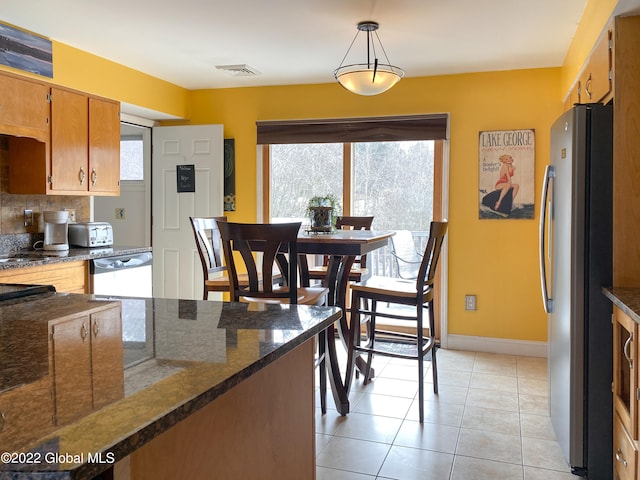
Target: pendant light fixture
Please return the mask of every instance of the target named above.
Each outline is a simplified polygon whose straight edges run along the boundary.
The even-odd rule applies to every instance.
[[[377,33],[379,26],[378,22],[364,21],[357,24],[358,31],[340,65],[334,72],[335,79],[345,88],[353,93],[368,96],[380,94],[390,89],[403,77],[404,72],[401,68],[391,65]],[[366,63],[343,65],[360,32],[366,32],[367,50],[367,59]],[[382,52],[387,63],[379,63],[377,49]],[[376,49],[376,40],[379,47]]]

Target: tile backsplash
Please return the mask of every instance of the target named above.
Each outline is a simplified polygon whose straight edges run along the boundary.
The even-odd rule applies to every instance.
[[[90,196],[35,195],[13,194],[8,193],[9,147],[8,137],[0,135],[0,253],[7,250],[7,245],[21,244],[25,242],[29,243],[32,237],[37,238],[44,232],[43,212],[50,210],[61,210],[65,208],[76,209],[76,221],[90,221]],[[24,209],[33,210],[33,225],[28,227],[24,225]],[[8,238],[1,237],[11,236]]]

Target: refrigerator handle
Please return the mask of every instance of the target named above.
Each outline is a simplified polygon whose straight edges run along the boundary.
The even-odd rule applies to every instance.
[[[553,309],[553,299],[549,297],[549,291],[547,281],[547,277],[545,257],[546,252],[545,249],[547,242],[545,225],[552,207],[550,203],[547,209],[547,200],[549,196],[550,179],[555,177],[555,169],[552,165],[548,165],[545,170],[544,181],[542,189],[541,208],[539,231],[539,239],[540,255],[539,253],[541,287],[544,307],[546,313],[551,313]]]

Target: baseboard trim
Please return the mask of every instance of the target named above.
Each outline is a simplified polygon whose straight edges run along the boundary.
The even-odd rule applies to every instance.
[[[546,358],[548,353],[548,346],[546,342],[525,341],[521,340],[471,336],[449,334],[447,337],[446,349],[461,350],[525,356],[538,357]]]

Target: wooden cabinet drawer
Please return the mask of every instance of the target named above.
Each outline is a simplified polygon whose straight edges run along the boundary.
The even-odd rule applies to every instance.
[[[0,283],[39,284],[53,285],[58,292],[79,293],[87,293],[87,285],[88,265],[86,261],[70,261],[38,266],[21,268],[9,269],[0,271]]]
[[[618,415],[614,415],[614,443],[613,447],[614,463],[614,478],[621,480],[636,480],[637,450],[635,443],[629,436],[624,427]]]

